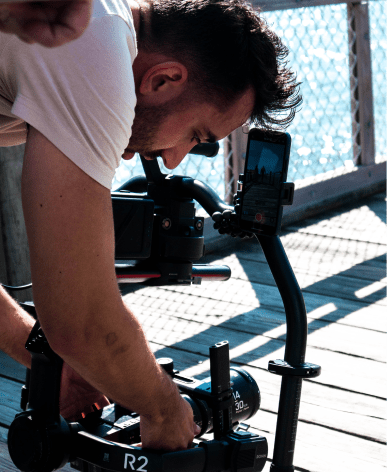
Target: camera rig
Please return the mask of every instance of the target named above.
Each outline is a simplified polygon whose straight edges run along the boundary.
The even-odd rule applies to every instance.
[[[138,415],[114,404],[88,415],[78,422],[68,422],[59,414],[59,391],[63,361],[50,347],[37,320],[26,344],[32,358],[31,370],[27,374],[26,384],[22,389],[21,406],[23,411],[15,417],[8,434],[8,446],[11,458],[19,469],[26,472],[49,472],[59,469],[69,462],[74,469],[84,472],[125,471],[153,472],[259,472],[263,469],[267,459],[268,448],[266,438],[248,431],[242,422],[250,418],[258,411],[260,404],[260,392],[255,380],[243,369],[230,369],[228,341],[223,341],[210,347],[210,378],[201,381],[184,376],[174,369],[172,359],[159,359],[160,363],[176,384],[193,409],[195,421],[202,429],[190,449],[176,452],[167,452],[142,449],[133,445],[141,441]],[[112,194],[116,247],[116,271],[118,283],[140,283],[146,285],[159,285],[200,283],[201,279],[226,280],[230,277],[230,269],[225,266],[212,266],[193,263],[201,258],[204,252],[203,219],[195,216],[195,199],[212,217],[219,232],[244,237],[248,235],[238,228],[238,194],[235,200],[235,208],[224,203],[213,190],[205,184],[192,178],[161,173],[157,161],[148,161],[141,157],[145,174],[131,179]],[[258,239],[273,275],[285,307],[287,330],[284,360],[269,361],[268,371],[282,376],[275,442],[270,472],[290,472],[294,470],[293,461],[302,383],[303,378],[317,377],[322,369],[317,365],[305,363],[307,332],[306,312],[303,297],[279,237],[257,235]],[[217,153],[217,144],[196,145],[192,153],[210,156]],[[284,196],[281,205],[292,203],[288,197],[289,184],[284,183]],[[36,316],[33,303],[24,303],[22,307]],[[213,434],[213,439],[198,439],[207,432]]]

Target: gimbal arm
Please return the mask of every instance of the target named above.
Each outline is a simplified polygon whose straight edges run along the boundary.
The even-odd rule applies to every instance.
[[[192,199],[196,200],[205,210],[210,216],[217,211],[221,213],[225,210],[233,210],[234,207],[226,204],[210,186],[198,180],[188,177],[184,177],[179,182],[175,189],[181,197]],[[149,161],[141,157],[142,164],[146,175],[138,176],[133,177],[116,190],[117,192],[124,191],[129,191],[137,193],[142,193],[147,191],[148,183],[162,185],[164,180],[169,177],[165,174],[161,173],[157,160]],[[190,152],[193,154],[203,154],[212,157],[220,146],[217,143],[217,149],[208,149],[202,145],[198,145]]]

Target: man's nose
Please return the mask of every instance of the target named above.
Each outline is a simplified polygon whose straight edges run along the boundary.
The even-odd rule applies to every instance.
[[[188,144],[190,145],[178,146],[172,148],[166,149],[162,151],[162,156],[165,164],[168,169],[175,169],[181,162],[184,158],[195,145],[196,143]]]

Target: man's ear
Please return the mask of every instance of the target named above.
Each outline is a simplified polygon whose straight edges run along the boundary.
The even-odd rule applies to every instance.
[[[184,89],[188,76],[188,72],[185,66],[178,62],[165,62],[155,65],[146,71],[141,80],[138,91],[143,96],[142,99],[154,105],[161,104],[166,102],[180,95]]]

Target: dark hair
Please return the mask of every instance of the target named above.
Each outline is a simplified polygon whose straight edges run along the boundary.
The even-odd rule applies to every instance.
[[[256,125],[266,128],[284,128],[293,120],[297,107],[302,101],[295,75],[287,66],[288,50],[274,32],[270,30],[265,20],[261,16],[242,0],[151,0],[149,4],[151,8],[150,24],[142,26],[139,41],[139,49],[162,53],[175,58],[186,66],[195,89],[204,101],[213,101],[221,110],[230,106],[252,85],[256,96],[250,120]]]

